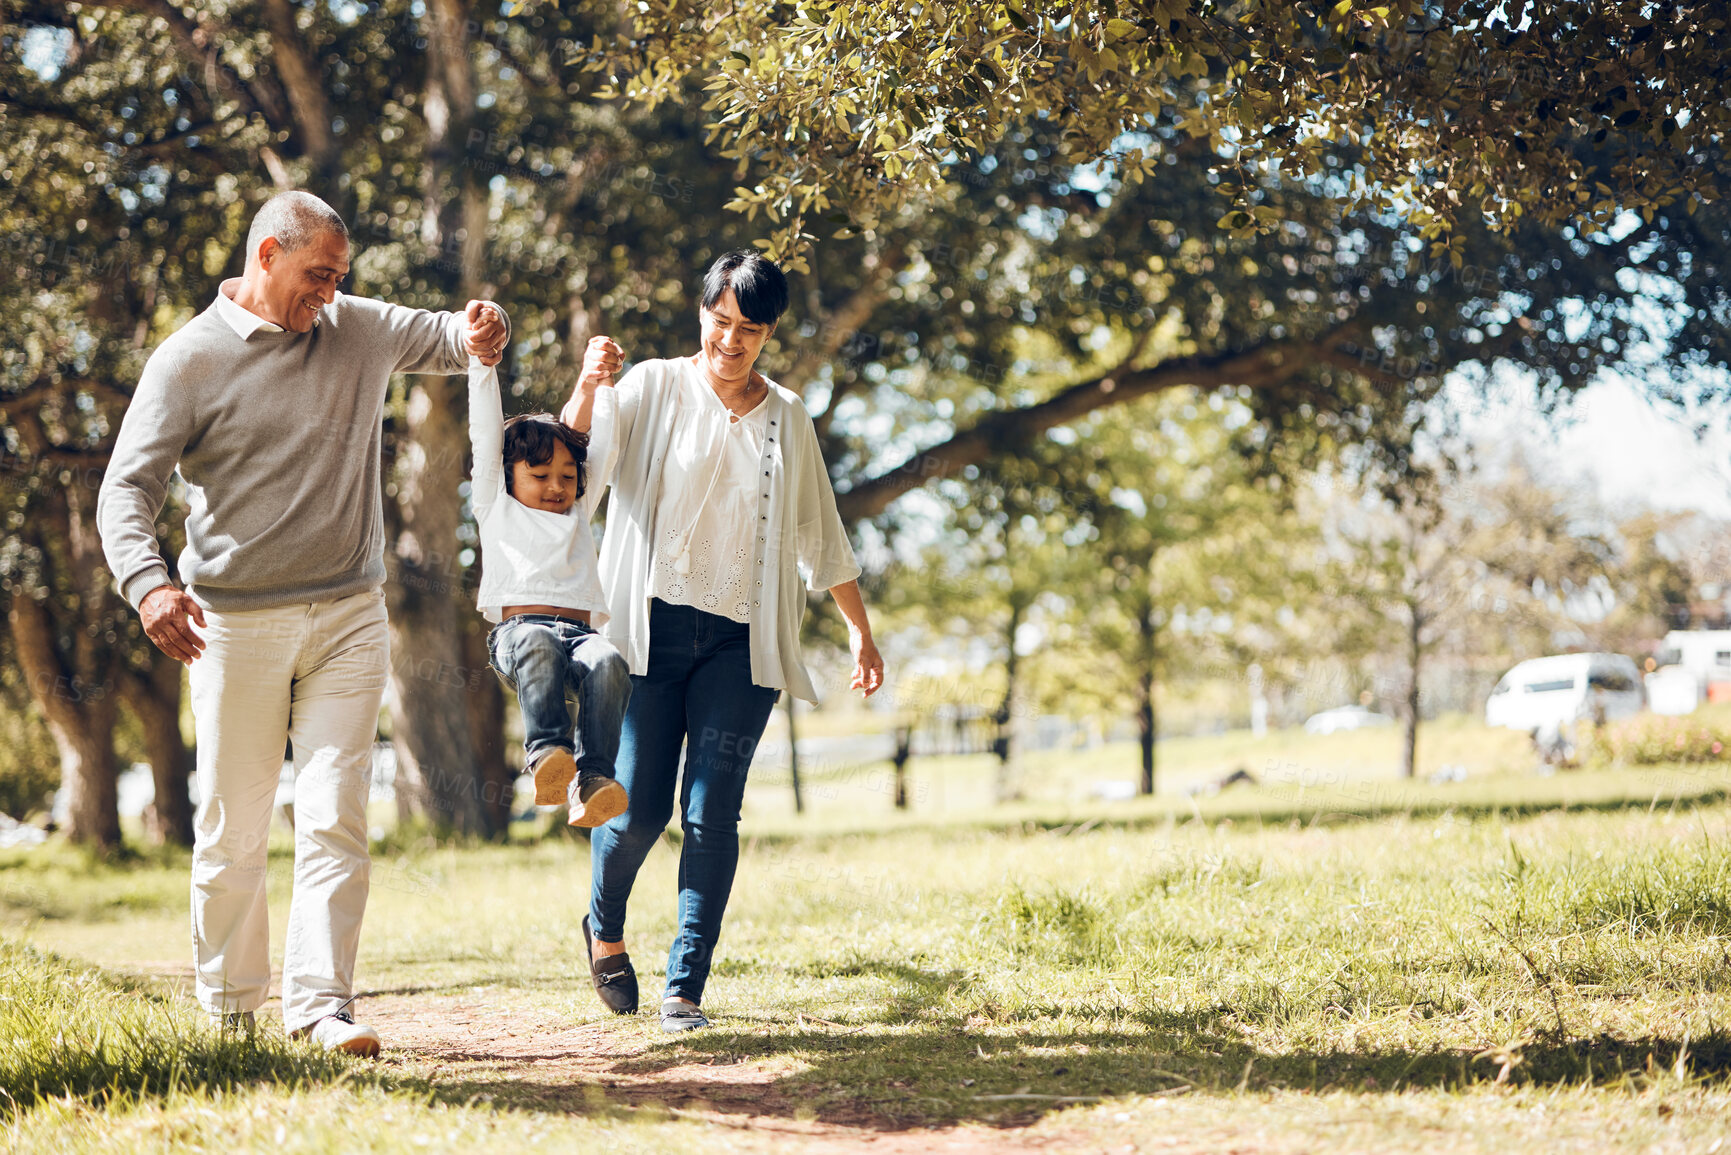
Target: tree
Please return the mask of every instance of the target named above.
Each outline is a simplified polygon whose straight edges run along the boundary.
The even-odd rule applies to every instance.
[[[733,194],[755,165],[806,156],[780,173],[795,182],[843,173],[826,195],[859,217],[822,222],[774,373],[811,399],[848,518],[885,518],[895,497],[1099,409],[1172,388],[1246,387],[1266,448],[1376,440],[1398,460],[1402,413],[1432,392],[1442,365],[1507,358],[1535,369],[1550,392],[1572,389],[1643,341],[1645,320],[1626,304],[1652,286],[1618,281],[1629,265],[1677,290],[1675,350],[1723,365],[1722,211],[1658,212],[1634,230],[1490,233],[1463,215],[1439,253],[1425,227],[1375,212],[1341,220],[1341,191],[1378,175],[1376,149],[1331,145],[1306,169],[1246,165],[1185,109],[1251,123],[1254,103],[1219,99],[1230,52],[1197,47],[1206,76],[1162,63],[1160,84],[1120,85],[1109,68],[1091,79],[1080,46],[1100,57],[1094,10],[1079,10],[1060,36],[1051,11],[1028,8],[1027,100],[988,84],[980,102],[994,130],[938,167],[945,183],[898,202],[915,185],[867,167],[887,147],[851,112],[812,143],[778,138],[774,117],[721,122],[697,109],[705,83],[745,84],[761,99],[792,99],[767,66],[786,55],[790,83],[809,65],[806,30],[761,7],[694,24],[678,6],[650,9],[655,34],[624,43],[634,13],[617,5],[395,0],[366,10],[270,0],[218,8],[143,0],[77,7],[7,0],[1,124],[27,162],[37,194],[13,199],[17,235],[47,248],[74,233],[56,198],[138,196],[110,209],[138,231],[153,303],[93,339],[141,351],[210,297],[217,276],[238,271],[240,234],[251,211],[272,190],[304,183],[334,201],[355,226],[357,290],[436,307],[472,293],[496,295],[518,320],[508,371],[530,402],[553,408],[587,335],[606,327],[636,356],[678,353],[690,343],[693,269],[789,219],[777,201]],[[498,831],[503,757],[498,690],[479,658],[479,634],[466,607],[460,398],[449,380],[402,382],[389,418],[395,664],[393,729],[408,796],[425,796],[433,817],[463,830]],[[834,6],[840,36],[864,35],[867,52],[829,63],[838,84],[877,84],[875,99],[904,104],[915,91],[869,79],[867,67],[936,26],[922,23],[880,46],[871,38],[912,17],[893,7]],[[1119,141],[1159,178],[1137,182],[1125,155],[1090,177],[1073,130],[1149,100],[1172,106]],[[1126,59],[1185,30],[1220,31],[1183,11],[1162,32],[1138,9],[1110,47]],[[1624,132],[1614,126],[1601,147],[1576,150],[1584,173],[1621,194]],[[974,29],[1016,27],[1007,9],[929,9],[961,21],[944,34],[978,57]],[[1327,83],[1348,86],[1388,63],[1384,33],[1360,28],[1382,47],[1348,52]],[[1220,214],[1244,180],[1257,223],[1281,222],[1259,241]],[[1032,370],[1016,351],[1035,330],[1060,342],[1054,365]],[[48,36],[61,73],[51,83],[21,58]],[[653,101],[599,102],[616,60],[633,91]],[[1692,33],[1662,23],[1654,41],[1698,55]],[[1709,110],[1668,137],[1672,151],[1689,149]],[[1506,77],[1468,70],[1461,83],[1507,93]],[[946,55],[928,66],[965,94],[956,59]],[[837,132],[868,145],[835,159],[826,149]],[[722,70],[735,47],[754,62],[749,73]],[[730,169],[723,154],[749,139],[755,151]],[[1645,43],[1617,68],[1650,67]],[[1074,90],[1040,115],[1034,97]],[[173,220],[183,201],[201,205],[199,219]],[[1394,69],[1388,85],[1432,83]]]
[[[1272,587],[1257,549],[1280,515],[1281,497],[1253,476],[1248,459],[1233,440],[1249,426],[1247,410],[1224,393],[1180,392],[1144,401],[1090,421],[1078,430],[1079,446],[1090,455],[1089,490],[1079,500],[1096,532],[1085,547],[1096,574],[1075,596],[1076,611],[1102,668],[1133,707],[1140,748],[1140,793],[1155,791],[1159,687],[1173,676],[1217,666],[1223,638],[1238,625],[1239,612]]]
[[[693,74],[705,83],[719,148],[758,178],[738,189],[733,206],[767,214],[775,253],[798,254],[813,220],[833,214],[868,230],[945,187],[950,172],[991,149],[1032,113],[1046,119],[1061,138],[1065,166],[1105,162],[1135,182],[1162,172],[1144,140],[1160,124],[1205,142],[1231,196],[1220,223],[1235,229],[1270,228],[1280,216],[1259,197],[1265,171],[1324,185],[1351,209],[1407,213],[1442,255],[1455,249],[1454,228],[1481,215],[1510,226],[1524,218],[1609,225],[1624,210],[1652,218],[1668,208],[1719,200],[1730,111],[1723,100],[1722,62],[1731,21],[1719,5],[1572,2],[1510,5],[1482,0],[1403,0],[1373,7],[1319,0],[1256,4],[940,0],[911,7],[856,0],[809,0],[791,14],[768,0],[732,4],[724,16],[693,0],[657,0],[639,7],[630,41],[594,41],[587,61],[625,94],[649,102],[677,100]],[[1325,156],[1348,139],[1364,142],[1361,174],[1341,181]],[[1604,183],[1579,153],[1594,147],[1616,154]]]
[[[1618,553],[1615,573],[1606,575],[1613,604],[1610,612],[1590,629],[1595,649],[1634,655],[1663,637],[1668,630],[1690,628],[1692,594],[1697,581],[1694,564],[1682,546],[1690,514],[1648,510],[1628,515],[1618,522],[1615,535]]]
[[[1342,623],[1341,636],[1348,652],[1398,652],[1402,672],[1393,710],[1403,724],[1401,775],[1411,777],[1416,771],[1417,731],[1422,714],[1424,670],[1433,654],[1444,645],[1459,652],[1512,654],[1547,644],[1555,631],[1596,608],[1581,603],[1615,575],[1615,548],[1568,496],[1542,486],[1518,466],[1491,478],[1468,465],[1458,472],[1435,470],[1387,480],[1356,502],[1336,510],[1328,587],[1334,592],[1328,608]],[[1496,622],[1505,635],[1497,638],[1485,623]]]
[[[213,190],[218,174],[189,159],[187,168],[165,168],[151,152],[172,118],[149,80],[98,54],[69,51],[58,66],[56,98],[75,99],[89,86],[101,87],[132,113],[139,154],[129,159],[102,148],[83,124],[46,103],[49,81],[14,52],[3,55],[4,86],[30,95],[4,106],[0,167],[6,174],[0,212],[9,252],[0,280],[7,302],[0,366],[0,433],[4,438],[7,484],[0,563],[15,660],[56,742],[69,801],[68,835],[74,840],[108,846],[119,840],[114,727],[121,699],[128,701],[146,735],[157,778],[157,826],[149,833],[166,841],[190,842],[191,822],[185,775],[191,759],[179,732],[180,667],[150,646],[117,595],[103,563],[94,522],[96,492],[127,393],[115,383],[136,379],[154,315],[173,312],[175,300],[208,284],[206,238],[222,228],[223,202]]]
[[[220,276],[241,270],[240,242],[251,213],[272,191],[305,184],[333,202],[350,220],[357,243],[355,287],[411,304],[445,308],[469,296],[498,295],[519,318],[520,336],[554,366],[575,364],[544,327],[557,315],[569,316],[577,349],[596,315],[584,284],[588,255],[620,250],[603,205],[623,191],[607,178],[609,163],[633,138],[614,129],[589,135],[571,110],[584,104],[585,84],[567,81],[558,60],[587,27],[581,13],[480,27],[481,4],[436,0],[422,10],[394,4],[376,14],[276,0],[216,10],[145,0],[73,7],[10,0],[3,9],[8,35],[0,87],[13,195],[7,235],[32,269],[83,235],[106,268],[112,241],[138,262],[110,325],[84,327],[105,361],[103,405],[121,404],[147,348],[208,302]],[[405,797],[421,800],[436,822],[467,831],[498,834],[510,803],[501,727],[502,702],[465,602],[460,483],[466,458],[461,382],[426,378],[399,387],[386,436],[392,467],[393,720]],[[489,218],[494,185],[505,178],[536,194],[496,230]],[[4,399],[14,413],[41,404],[43,394],[21,385]],[[680,207],[665,204],[655,225],[677,238]]]
[[[990,717],[997,731],[992,745],[999,764],[994,794],[1000,803],[1020,796],[1017,721],[1029,702],[1023,664],[1041,657],[1026,635],[1048,633],[1050,623],[1034,620],[1042,602],[1055,609],[1083,582],[1091,561],[1079,548],[1091,530],[1072,508],[1074,459],[1066,446],[1043,436],[1025,445],[1007,448],[986,467],[939,485],[935,491],[945,504],[938,540],[924,550],[916,567],[899,567],[874,590],[874,605],[893,616],[906,613],[917,620],[924,634],[949,633],[965,652],[983,646],[1003,673],[1002,689]]]

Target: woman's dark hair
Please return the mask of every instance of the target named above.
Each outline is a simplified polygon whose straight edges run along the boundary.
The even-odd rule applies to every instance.
[[[741,312],[747,319],[760,324],[773,325],[788,307],[789,293],[786,278],[779,266],[754,250],[736,250],[721,255],[710,267],[705,277],[701,306],[706,309],[712,309],[728,289],[732,289]]]
[[[577,465],[576,497],[582,497],[586,488],[586,463],[588,434],[570,428],[549,413],[517,415],[505,421],[503,428],[503,455],[506,491],[513,494],[513,464],[521,461],[533,466],[545,465],[553,457],[556,443],[564,442]]]

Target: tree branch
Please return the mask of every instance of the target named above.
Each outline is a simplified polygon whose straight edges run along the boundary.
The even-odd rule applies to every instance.
[[[796,393],[802,393],[824,364],[830,361],[855,335],[887,297],[888,286],[892,275],[888,262],[881,262],[873,276],[839,304],[816,319],[817,332],[811,341],[802,343],[798,354],[789,370],[781,378],[781,383]],[[833,411],[833,400],[820,419],[820,435]]]
[[[326,176],[339,166],[340,147],[332,130],[333,114],[324,85],[306,50],[296,23],[294,7],[286,0],[267,0],[262,9],[270,32],[274,62],[305,151]]]
[[[1000,450],[1100,409],[1180,386],[1210,388],[1236,384],[1265,388],[1291,378],[1312,362],[1307,356],[1338,338],[1335,332],[1321,338],[1279,340],[1238,352],[1190,356],[1140,370],[1122,367],[1110,374],[1068,387],[1046,401],[1024,408],[991,413],[945,442],[914,455],[901,465],[837,494],[837,505],[844,521],[851,522],[878,515],[899,496],[936,478],[953,476],[967,466],[979,464]]]
[[[261,115],[273,129],[286,130],[293,128],[279,98],[264,87],[244,82],[236,71],[223,65],[220,59],[220,46],[226,33],[233,37],[232,30],[226,28],[216,34],[202,23],[190,19],[175,5],[166,0],[103,0],[103,6],[112,11],[122,11],[162,20],[190,63],[202,66],[204,83],[212,84],[240,105],[245,113]]]

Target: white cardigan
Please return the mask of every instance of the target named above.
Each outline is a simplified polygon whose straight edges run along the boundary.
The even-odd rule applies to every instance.
[[[753,543],[750,637],[752,682],[814,702],[818,697],[804,664],[799,635],[806,606],[799,571],[805,574],[805,588],[820,592],[858,577],[861,572],[839,514],[811,418],[797,395],[771,381],[762,460],[756,539]],[[681,371],[675,361],[653,360],[636,364],[614,388],[597,391],[595,419],[612,418],[603,461],[592,460],[591,486],[613,485],[600,555],[600,575],[610,611],[603,633],[623,653],[633,675],[648,672],[650,583],[663,467],[673,432],[671,374]]]

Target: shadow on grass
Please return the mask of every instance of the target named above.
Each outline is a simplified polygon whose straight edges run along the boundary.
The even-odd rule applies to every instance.
[[[818,830],[779,829],[749,832],[750,846],[823,845],[920,832],[963,835],[1081,836],[1093,832],[1163,830],[1189,822],[1342,825],[1399,817],[1421,819],[1450,815],[1466,820],[1529,818],[1556,812],[1616,813],[1719,806],[1731,801],[1731,766],[1629,769],[1585,781],[1567,772],[1547,777],[1496,777],[1438,786],[1420,780],[1374,779],[1348,785],[1304,788],[1276,782],[1237,788],[1206,798],[1158,796],[1116,803],[1068,804],[1048,814],[1013,809],[1008,813],[985,811],[964,818],[916,814],[894,825]]]
[[[1362,797],[1313,791],[1318,796],[1308,800],[1291,797],[1292,791],[1262,790],[1192,810],[1179,808],[1115,815],[1106,811],[1056,818],[1029,818],[1006,822],[983,820],[955,824],[944,829],[977,833],[1079,835],[1098,830],[1136,831],[1154,829],[1198,819],[1208,824],[1225,821],[1334,826],[1399,817],[1419,819],[1449,815],[1465,820],[1528,818],[1555,812],[1615,813],[1715,806],[1731,801],[1731,788],[1717,787],[1643,797],[1632,794],[1598,798],[1573,799],[1561,796],[1482,798],[1415,783],[1384,783]]]
[[[920,988],[903,1006],[888,1006],[850,1029],[790,1029],[783,1023],[729,1030],[739,1021],[722,1018],[713,1030],[673,1039],[607,1065],[608,1077],[574,1088],[493,1078],[440,1080],[434,1097],[457,1104],[483,1095],[499,1106],[588,1115],[616,1112],[624,1106],[698,1107],[729,1115],[812,1119],[837,1125],[889,1131],[965,1123],[1022,1127],[1057,1109],[1120,1097],[1278,1090],[1367,1092],[1391,1096],[1420,1088],[1453,1091],[1496,1082],[1508,1057],[1507,1083],[1543,1087],[1643,1088],[1650,1080],[1670,1078],[1681,1054],[1689,1078],[1717,1083],[1731,1077],[1731,1032],[1684,1040],[1664,1035],[1531,1041],[1512,1055],[1483,1056],[1457,1049],[1333,1049],[1270,1053],[1248,1044],[1226,1018],[1140,1016],[1129,1032],[1031,1030],[1011,1035],[974,1032],[960,1022],[907,1024],[903,1016],[952,980],[884,962],[858,972],[890,977]],[[778,1059],[797,1060],[798,1072],[777,1075]],[[728,1069],[748,1064],[744,1077],[728,1077]]]

